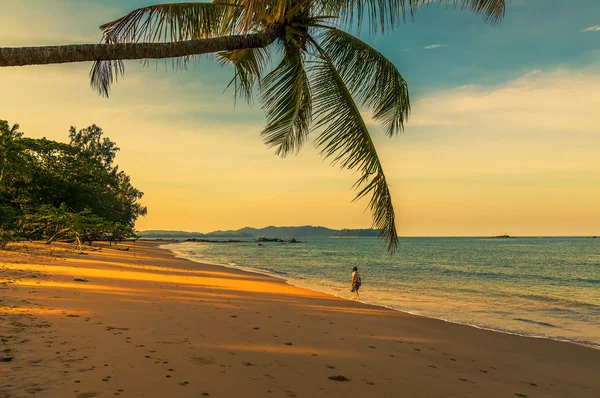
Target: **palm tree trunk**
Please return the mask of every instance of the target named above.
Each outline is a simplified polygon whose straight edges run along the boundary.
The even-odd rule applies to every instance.
[[[264,47],[272,43],[276,37],[276,32],[271,31],[263,33],[256,33],[245,35],[236,35],[198,40],[193,40],[170,43],[129,43],[107,44],[90,44],[38,47],[6,48],[0,48],[0,67],[34,65],[109,60],[150,59],[156,59],[189,56],[239,49]]]

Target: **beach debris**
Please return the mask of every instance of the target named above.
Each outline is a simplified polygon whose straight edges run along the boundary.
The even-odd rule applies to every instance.
[[[342,375],[334,375],[336,376],[331,376],[327,377],[331,380],[336,381],[340,381],[344,382],[352,380]]]
[[[90,281],[83,277],[74,277],[74,281],[79,282],[88,282]]]
[[[331,365],[326,365],[324,366],[330,369],[335,369],[335,366]]]
[[[292,346],[292,343],[290,342],[285,342],[284,345],[291,346]]]
[[[250,367],[255,365],[249,362],[242,362],[243,367],[244,366],[247,366]]]
[[[14,358],[15,357],[9,356],[5,356],[2,358],[2,362],[11,362]]]
[[[513,395],[524,398],[528,398],[528,395],[519,393],[516,393]]]

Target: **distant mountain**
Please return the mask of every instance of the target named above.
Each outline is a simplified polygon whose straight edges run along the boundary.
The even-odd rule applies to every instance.
[[[161,230],[154,230],[142,231],[137,234],[143,238],[168,238],[172,239],[179,238],[197,238],[218,237],[222,238],[245,237],[256,237],[279,238],[286,239],[304,237],[327,237],[331,236],[344,237],[374,237],[378,236],[377,231],[372,229],[347,229],[337,230],[319,226],[296,226],[298,227],[289,226],[283,227],[269,226],[264,228],[255,228],[247,227],[237,230],[215,231],[207,233],[179,231]]]
[[[222,238],[245,237],[253,237],[253,235],[239,232],[233,232],[229,233],[221,231],[218,231],[206,234],[198,232],[177,231],[171,230],[148,230],[146,231],[141,231],[137,233],[140,237],[145,238],[166,238],[170,239],[183,238],[199,238],[218,237]]]

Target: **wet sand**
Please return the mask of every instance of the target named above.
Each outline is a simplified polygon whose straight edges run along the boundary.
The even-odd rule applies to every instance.
[[[177,258],[153,242],[139,242],[111,248],[86,250],[84,256],[60,246],[28,245],[28,253],[0,252],[0,397],[204,397],[590,397],[600,397],[600,350],[554,341],[501,334],[366,305],[287,285],[283,280],[218,266],[200,264]],[[75,277],[85,278],[88,282],[76,282]],[[360,292],[368,296],[368,288]]]

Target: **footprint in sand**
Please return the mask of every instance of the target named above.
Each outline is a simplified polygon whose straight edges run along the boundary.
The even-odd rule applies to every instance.
[[[516,393],[513,395],[524,398],[528,398],[528,395],[520,393]]]
[[[207,358],[199,356],[193,356],[191,359],[192,362],[198,365],[207,365],[214,364],[214,358],[212,357]]]
[[[76,398],[92,398],[97,396],[99,394],[95,392],[84,392],[86,393],[81,393],[76,396]]]
[[[539,386],[535,383],[530,382],[522,381],[522,383],[535,387],[537,387]]]

